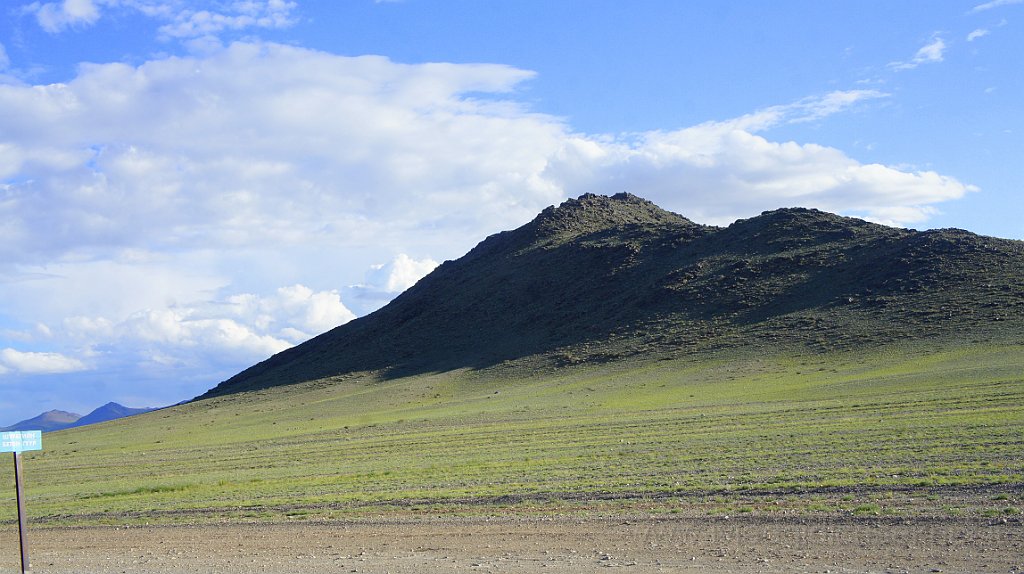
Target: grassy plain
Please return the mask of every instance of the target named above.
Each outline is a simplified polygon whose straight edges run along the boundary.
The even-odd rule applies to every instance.
[[[733,355],[701,360],[674,359],[578,366],[553,372],[532,372],[505,365],[481,371],[460,371],[389,380],[366,374],[205,400],[102,425],[45,434],[43,451],[24,454],[29,512],[34,522],[46,524],[120,524],[347,518],[430,515],[686,513],[843,513],[847,514],[1005,516],[1021,513],[1024,493],[1024,346],[958,346],[809,355]],[[0,480],[12,486],[0,495],[0,521],[14,521],[12,464],[0,464]]]

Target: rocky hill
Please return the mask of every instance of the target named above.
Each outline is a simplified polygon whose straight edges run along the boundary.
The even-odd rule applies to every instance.
[[[884,226],[809,209],[779,209],[722,228],[700,225],[628,193],[607,197],[588,194],[547,209],[523,227],[488,237],[462,258],[445,263],[382,309],[330,331],[241,372],[204,395],[213,396],[364,371],[378,371],[391,376],[468,367],[483,368],[512,361],[539,366],[704,353],[735,347],[780,351],[789,348],[823,351],[923,340],[951,343],[961,339],[1024,342],[1024,242],[985,237],[954,229],[921,232]]]

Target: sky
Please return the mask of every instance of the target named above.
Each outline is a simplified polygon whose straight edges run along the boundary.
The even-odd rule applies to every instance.
[[[163,406],[194,397],[250,365],[387,303],[444,260],[456,259],[490,234],[522,225],[546,207],[585,193],[631,192],[700,223],[722,225],[775,208],[803,206],[915,229],[958,227],[986,235],[1024,240],[1024,103],[1024,0],[913,1],[525,0],[80,0],[44,1],[5,0],[0,6],[0,427],[54,409],[85,413],[111,400],[130,406]]]

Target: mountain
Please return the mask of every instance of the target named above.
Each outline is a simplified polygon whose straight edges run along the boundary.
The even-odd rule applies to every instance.
[[[246,369],[206,393],[206,397],[368,371],[393,376],[510,364],[531,368],[547,368],[576,363],[679,356],[737,348],[771,351],[794,347],[822,352],[913,341],[1024,341],[1024,242],[986,237],[955,229],[918,231],[889,227],[805,208],[778,209],[722,227],[703,226],[625,192],[609,197],[588,194],[546,209],[525,226],[488,237],[458,261],[447,261],[382,309],[341,326]]]
[[[150,408],[132,408],[126,407],[115,402],[110,402],[82,417],[67,427],[75,427],[98,423],[143,413],[151,411],[156,409]]]
[[[52,410],[35,417],[20,422],[6,428],[0,429],[4,431],[23,430],[40,430],[47,432],[98,423],[152,411],[154,408],[129,408],[114,402],[110,402],[96,409],[84,416],[74,413],[56,410]]]
[[[11,426],[0,429],[2,431],[39,430],[46,432],[66,428],[80,419],[80,414],[57,410],[52,410],[43,413],[35,417],[21,421]]]

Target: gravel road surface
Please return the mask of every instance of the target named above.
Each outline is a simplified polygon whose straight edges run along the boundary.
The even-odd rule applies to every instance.
[[[391,574],[447,572],[558,573],[599,572],[607,568],[633,574],[669,572],[738,573],[773,572],[917,572],[1001,573],[1024,572],[1024,523],[1020,520],[812,518],[747,517],[608,519],[538,518],[385,520],[374,522],[133,527],[37,528],[29,532],[32,564],[34,574],[211,573],[238,574],[358,573]],[[17,533],[10,525],[0,530],[0,572],[19,572]]]

